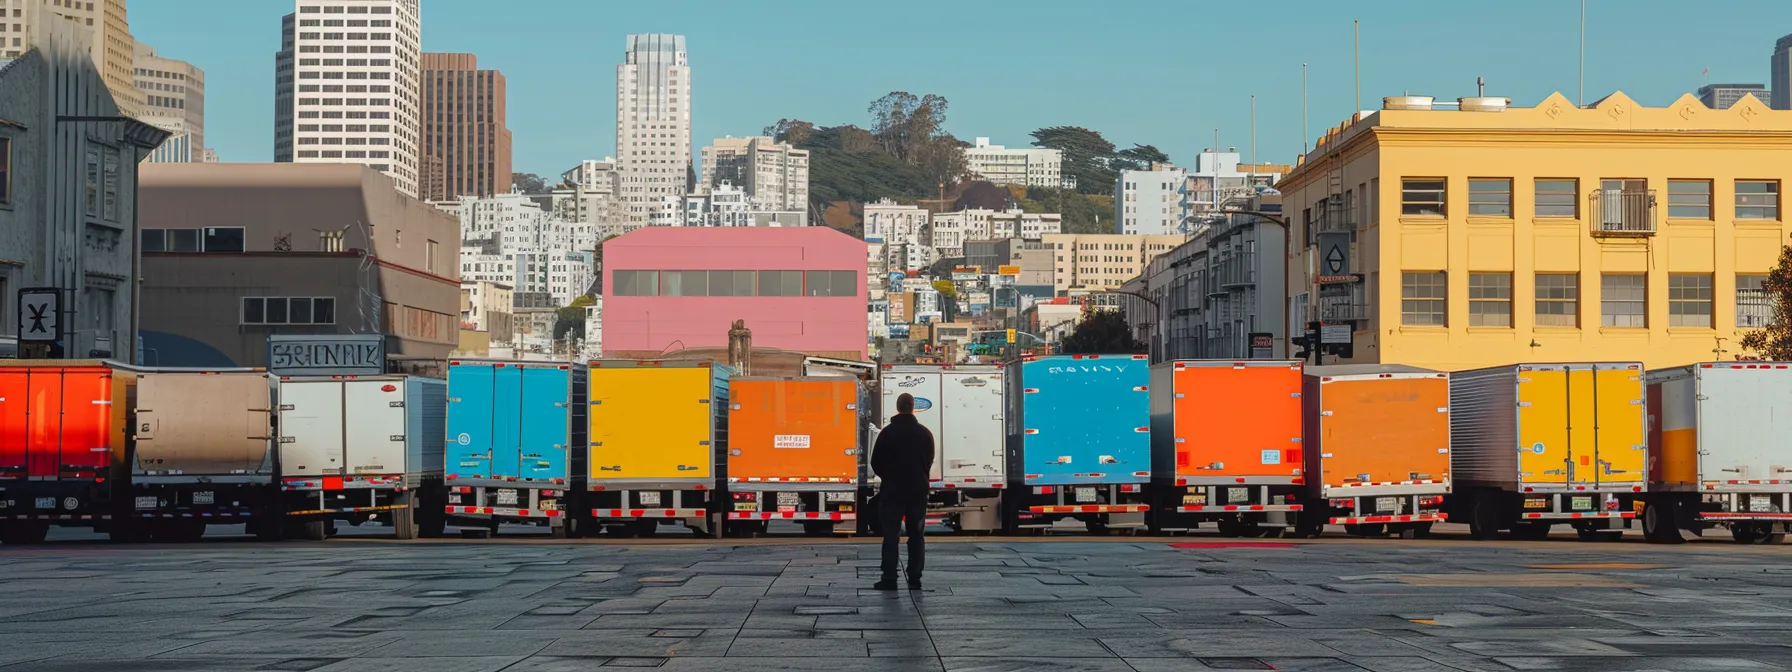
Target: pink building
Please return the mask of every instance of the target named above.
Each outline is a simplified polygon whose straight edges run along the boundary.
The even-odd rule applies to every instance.
[[[745,320],[755,347],[771,347],[830,357],[866,360],[867,342],[864,242],[826,226],[782,228],[711,228],[647,227],[604,242],[602,345],[605,357],[648,357],[678,349],[727,346],[727,332],[735,319]]]

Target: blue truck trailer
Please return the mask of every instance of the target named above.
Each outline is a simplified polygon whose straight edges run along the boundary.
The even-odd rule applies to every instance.
[[[450,361],[448,371],[446,487],[449,522],[486,528],[495,533],[500,523],[523,523],[548,527],[555,538],[577,535],[583,481],[587,424],[587,370],[584,365],[561,362],[460,359]]]
[[[1106,534],[1110,529],[1142,529],[1149,506],[1146,490],[1151,477],[1148,366],[1147,355],[1117,354],[1083,354],[1024,357],[1008,371],[1010,504],[1013,526],[1019,529],[1044,529],[1063,519],[1081,520],[1093,534]]]

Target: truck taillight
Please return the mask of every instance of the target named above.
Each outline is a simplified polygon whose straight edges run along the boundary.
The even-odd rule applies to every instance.
[[[1434,508],[1441,507],[1445,498],[1441,496],[1428,496],[1419,498],[1419,504],[1420,508]]]
[[[1355,509],[1355,502],[1353,499],[1345,498],[1335,498],[1329,500],[1329,505],[1334,508],[1343,509]]]
[[[1136,493],[1142,491],[1142,486],[1138,484],[1124,484],[1120,486],[1120,492],[1125,493]]]
[[[1055,486],[1036,486],[1034,489],[1034,494],[1045,495],[1055,494]]]
[[[757,493],[751,492],[738,492],[733,494],[733,499],[737,501],[753,501],[757,499]]]

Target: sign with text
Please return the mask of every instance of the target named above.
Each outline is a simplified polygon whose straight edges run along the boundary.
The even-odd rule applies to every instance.
[[[1019,276],[1021,268],[1017,265],[1002,265],[998,267],[998,275],[1007,276]]]
[[[269,356],[267,369],[271,374],[284,376],[321,375],[371,375],[385,373],[385,336],[377,334],[350,334],[314,336],[274,335],[268,337]]]
[[[1320,343],[1326,345],[1347,345],[1352,343],[1353,329],[1350,324],[1323,324],[1320,329],[1321,333]]]
[[[1250,359],[1268,359],[1273,357],[1274,343],[1274,334],[1265,332],[1254,332],[1249,334]]]

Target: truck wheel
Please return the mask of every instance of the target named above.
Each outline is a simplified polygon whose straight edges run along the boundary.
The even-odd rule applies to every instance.
[[[419,532],[417,516],[417,504],[415,496],[405,497],[405,507],[393,511],[391,521],[395,539],[400,540],[413,540],[417,538]]]
[[[1501,520],[1500,506],[1498,497],[1490,493],[1477,493],[1471,503],[1470,526],[1472,538],[1479,540],[1491,540],[1497,537]]]
[[[1736,523],[1731,526],[1732,536],[1738,543],[1768,545],[1776,545],[1784,542],[1785,533],[1777,529],[1769,523]]]
[[[1642,524],[1645,538],[1648,543],[1663,544],[1676,544],[1685,542],[1677,525],[1676,508],[1678,504],[1677,500],[1670,498],[1663,498],[1646,501],[1642,516]]]
[[[1433,525],[1431,522],[1414,523],[1402,534],[1402,539],[1418,539],[1430,537]]]
[[[438,506],[425,505],[428,507],[417,512],[418,524],[418,537],[423,538],[441,538],[445,533],[447,514]]]
[[[332,521],[325,519],[314,519],[304,521],[302,525],[302,532],[305,539],[312,541],[323,541],[327,539],[331,536]]]
[[[1093,536],[1107,536],[1111,534],[1112,530],[1107,524],[1099,520],[1093,519],[1085,521],[1086,531]]]
[[[18,521],[10,523],[0,523],[0,544],[11,545],[31,545],[43,543],[47,537],[48,525],[31,521]]]
[[[565,539],[569,538],[568,522],[557,525],[549,523],[550,537],[556,539]]]

